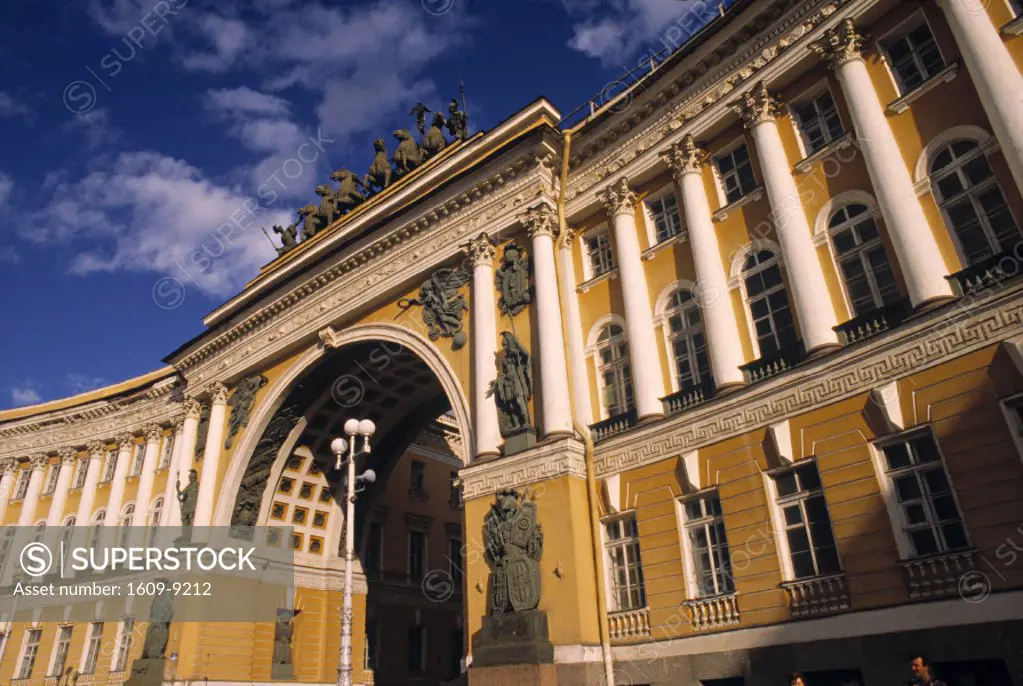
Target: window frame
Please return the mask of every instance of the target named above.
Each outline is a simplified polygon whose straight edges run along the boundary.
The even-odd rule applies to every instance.
[[[641,203],[648,243],[648,250],[677,241],[685,240],[687,234],[684,215],[677,190],[673,182],[671,182],[645,197]],[[673,198],[675,203],[676,227],[676,232],[662,239],[658,235],[656,223],[657,216],[667,213],[663,208],[663,203],[669,196]],[[655,210],[654,203],[660,203],[660,211]]]
[[[14,680],[26,680],[31,679],[38,659],[38,654],[41,643],[43,629],[39,626],[34,625],[25,629],[25,633],[14,674]],[[31,649],[31,655],[28,653]]]
[[[682,383],[679,375],[676,355],[674,349],[674,341],[684,337],[690,341],[687,345],[691,367],[696,370],[696,374],[699,378],[685,388],[697,388],[707,384],[713,389],[715,382],[710,357],[710,348],[705,325],[703,309],[699,302],[698,294],[693,291],[693,284],[686,282],[677,282],[664,290],[658,304],[655,325],[661,327],[673,393],[682,391]],[[680,312],[685,312],[695,308],[699,318],[698,332],[694,327],[685,327],[677,333],[672,331],[670,324],[672,316]],[[702,334],[704,341],[703,346],[706,359],[706,378],[704,378],[698,363],[698,354],[692,338],[698,334]],[[691,296],[688,302],[680,306],[673,305],[677,292],[687,290]]]
[[[792,345],[798,345],[802,339],[801,332],[796,323],[794,308],[787,282],[787,271],[781,252],[780,247],[772,243],[752,243],[749,250],[743,252],[738,255],[738,285],[742,298],[752,350],[754,354],[754,360],[759,360],[764,358],[756,328],[756,322],[751,305],[751,301],[746,282],[748,277],[770,268],[772,264],[764,263],[756,265],[757,272],[747,273],[745,265],[750,257],[761,252],[771,252],[780,272],[781,280],[780,284],[774,288],[779,288],[784,291],[788,304],[788,308],[792,316],[792,327],[795,339]],[[787,347],[780,344],[774,322],[773,312],[771,312],[772,329],[780,351]],[[757,298],[766,298],[770,293],[766,290],[758,294]]]
[[[26,497],[31,476],[31,469],[18,469],[18,473],[16,477],[10,501],[22,501]]]
[[[734,570],[732,564],[730,547],[728,543],[723,510],[721,506],[719,489],[715,486],[676,498],[676,511],[686,588],[686,598],[692,600],[699,600],[732,595],[736,593]],[[728,569],[719,570],[716,565],[714,555],[710,554],[710,560],[714,570],[715,593],[706,594],[701,591],[700,575],[697,568],[696,551],[689,532],[702,527],[710,540],[709,528],[720,522],[725,534],[723,547]],[[702,506],[703,516],[697,520],[689,521],[686,509],[687,504],[696,501],[704,502],[710,498],[716,498],[719,513],[708,515],[706,506]],[[718,573],[723,573],[728,581],[727,588],[719,586]],[[709,544],[708,551],[714,551],[714,546]]]
[[[875,46],[878,55],[880,55],[894,87],[897,99],[901,99],[913,93],[922,88],[931,81],[938,77],[953,64],[948,59],[941,47],[926,12],[920,7],[891,29],[875,39]],[[901,76],[897,72],[894,66],[894,62],[889,51],[889,45],[899,39],[908,37],[909,33],[921,26],[926,26],[943,65],[933,74],[927,75],[921,83],[910,89],[904,89]],[[913,50],[914,62],[922,75],[924,73],[919,63],[915,49]]]
[[[1019,457],[1023,461],[1023,393],[1018,393],[1001,399],[999,402],[999,406],[1002,412]],[[1021,409],[1017,412],[1014,408],[1018,406]]]
[[[176,441],[174,431],[162,437],[160,448],[159,458],[156,470],[168,469],[172,463],[174,446]]]
[[[854,300],[848,286],[846,277],[842,267],[844,259],[858,259],[863,267],[867,282],[874,300],[874,309],[892,305],[904,298],[896,274],[895,263],[891,258],[884,240],[881,227],[883,218],[878,205],[874,202],[867,202],[863,199],[849,199],[828,208],[825,217],[823,231],[831,254],[843,297],[850,320],[860,316],[856,313]],[[875,245],[883,251],[896,287],[896,294],[891,303],[886,304],[877,283],[873,268],[866,259],[866,252],[873,249]],[[851,251],[843,256],[835,241],[835,234],[840,231],[850,231],[868,220],[873,221],[878,237],[859,244]],[[848,218],[848,207],[859,205],[865,206],[866,211]],[[838,213],[846,211],[847,218],[837,226],[832,227],[831,222]]]
[[[47,672],[47,676],[52,678],[62,676],[62,673],[67,666],[73,632],[73,624],[61,624],[57,626],[57,631],[52,649]],[[57,668],[58,659],[61,661],[60,668]],[[63,655],[61,655],[61,648],[63,642]],[[65,630],[66,632],[66,642],[65,639]]]
[[[415,675],[421,675],[428,672],[427,632],[425,627],[417,624],[408,627],[408,641],[409,643],[407,652],[408,658],[408,663],[407,665],[409,673]],[[412,663],[414,653],[412,649],[412,636],[414,632],[417,636],[420,644],[419,648],[418,662],[418,666],[414,666]]]
[[[599,415],[602,420],[628,412],[635,407],[635,390],[633,386],[631,354],[625,322],[615,315],[600,319],[591,330],[590,339],[587,354],[592,360],[595,375]],[[623,367],[625,371],[615,377],[623,384],[621,389],[625,401],[620,412],[612,414],[608,408],[605,401],[607,390],[602,371],[606,368],[618,370]],[[614,346],[617,338],[621,339],[620,343],[624,345],[625,355],[616,358],[607,366],[602,364],[601,350],[604,345]],[[601,340],[602,332],[612,326],[621,328],[621,333],[617,335],[610,335],[606,341]],[[631,406],[628,401],[630,387],[633,395]]]
[[[582,255],[582,263],[584,284],[597,279],[606,277],[617,272],[617,263],[611,229],[606,223],[586,231],[579,237],[579,244]],[[593,263],[593,255],[590,251],[589,240],[594,239],[600,240],[602,236],[606,239],[606,251],[608,258],[607,269],[603,268],[598,272]],[[601,251],[605,250],[602,246]]]
[[[845,573],[835,533],[826,491],[821,480],[818,462],[815,455],[763,473],[769,499],[769,506],[775,537],[776,547],[784,581],[795,581],[800,582],[840,575]],[[805,504],[810,497],[822,497],[824,505],[838,569],[833,571],[821,572],[817,556],[817,546],[813,537]],[[811,575],[797,576],[787,532],[795,526],[786,524],[784,508],[799,505],[801,518],[800,522],[810,545],[809,550],[814,571]],[[790,472],[795,476],[795,471],[812,465],[816,470],[819,487],[809,490],[798,489],[794,494],[781,496],[777,486],[778,477]]]
[[[718,211],[742,201],[756,192],[760,187],[762,183],[758,177],[751,147],[745,136],[740,136],[710,156],[710,165],[715,182],[719,200],[719,206]],[[739,182],[741,194],[732,200],[728,197],[726,176],[730,176],[734,173],[738,177],[737,167],[734,163],[734,155],[741,147],[745,147],[753,183],[752,187],[744,190]],[[733,168],[727,175],[720,170],[720,161],[727,157],[732,157]]]
[[[99,621],[89,623],[89,628],[82,654],[79,667],[79,672],[84,675],[94,675],[99,664],[99,659],[102,649],[102,640],[104,632],[104,622]]]
[[[642,556],[638,524],[634,510],[601,519],[601,531],[603,540],[606,588],[609,612],[635,612],[647,607],[645,580],[642,563]],[[631,599],[633,592],[637,594],[639,602],[634,607],[630,601],[628,608],[622,605],[621,598],[622,594],[617,581],[618,577],[616,573],[619,568],[611,553],[612,547],[625,549],[634,546],[634,563],[628,561],[628,554],[624,555],[626,584],[625,595]],[[636,535],[615,539],[610,538],[608,531],[609,525],[622,523],[631,519]],[[634,567],[636,571],[637,581],[634,587],[629,580],[629,567]]]
[[[823,79],[791,100],[786,106],[804,159],[809,158],[821,152],[844,137],[849,133],[835,94],[827,79]],[[825,139],[823,145],[816,149],[812,149],[797,108],[807,105],[813,103],[817,120],[821,125],[821,131]],[[825,126],[820,109],[817,105],[817,101],[826,94],[831,98],[841,131],[835,135]]]
[[[135,624],[135,618],[131,616],[127,616],[121,620],[118,626],[118,631],[115,641],[115,648],[110,665],[110,673],[118,673],[126,671],[130,665],[129,660],[133,642],[133,636]]]
[[[407,532],[406,575],[412,579],[421,579],[426,573],[428,565],[428,552],[429,544],[427,532],[415,527],[410,527]],[[413,573],[413,536],[418,536],[422,538],[422,547],[419,559],[420,571],[418,575]]]

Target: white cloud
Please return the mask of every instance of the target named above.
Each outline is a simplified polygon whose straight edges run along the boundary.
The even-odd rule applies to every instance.
[[[73,373],[68,373],[65,378],[64,383],[69,392],[75,395],[100,388],[108,384],[104,378],[98,377],[94,377],[83,374]]]
[[[14,180],[10,175],[0,170],[0,208],[4,207],[9,199],[14,187]]]
[[[31,119],[33,115],[32,110],[20,99],[5,91],[0,91],[0,118],[5,118],[22,117],[26,119]]]
[[[61,130],[73,137],[79,144],[84,143],[87,148],[94,149],[110,145],[118,140],[119,132],[110,122],[109,112],[103,108],[97,108],[85,113],[76,115],[61,125]]]
[[[41,402],[42,398],[38,390],[38,386],[34,381],[26,380],[19,386],[13,386],[9,388],[12,404],[16,407],[37,404]]]
[[[218,73],[223,72],[234,66],[238,57],[250,43],[251,33],[246,23],[238,19],[226,18],[208,13],[197,22],[197,29],[210,44],[211,50],[204,52],[197,52],[186,55],[182,58],[182,63],[188,70]]]

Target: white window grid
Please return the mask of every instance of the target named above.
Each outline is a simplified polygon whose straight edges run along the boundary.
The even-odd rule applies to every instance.
[[[834,99],[830,89],[825,88],[812,96],[790,106],[794,121],[800,134],[807,156],[812,155],[844,135],[844,128]]]
[[[12,500],[21,500],[25,498],[28,488],[30,479],[31,471],[27,469],[19,470]]]
[[[0,578],[3,578],[3,574],[8,561],[16,532],[15,527],[6,527],[2,538],[0,538]]]
[[[664,315],[665,329],[668,341],[668,348],[673,360],[672,374],[677,390],[698,386],[705,382],[712,383],[712,378],[705,335],[703,330],[701,310],[697,299],[689,288],[679,288],[670,297]]]
[[[610,584],[611,606],[614,611],[636,610],[646,606],[646,600],[637,523],[633,514],[604,521],[605,545]]]
[[[784,537],[780,542],[780,552],[786,556],[785,572],[788,579],[804,579],[840,573],[841,567],[831,521],[817,465],[814,460],[806,460],[789,468],[771,473],[779,534]]]
[[[94,547],[98,544],[101,532],[104,525],[106,514],[106,510],[99,510],[93,517],[88,536],[88,547]]]
[[[112,481],[113,479],[116,468],[118,453],[117,451],[107,451],[105,455],[103,477],[100,483],[106,483]]]
[[[798,342],[790,303],[785,286],[779,257],[769,250],[760,250],[750,254],[744,266],[742,276],[748,310],[751,320],[751,332],[761,358],[768,357]]]
[[[688,496],[680,501],[683,525],[682,544],[690,599],[703,598],[733,593],[735,589],[729,550],[719,496],[716,491]]]
[[[89,631],[87,643],[83,655],[80,671],[83,674],[90,675],[95,673],[100,653],[104,626],[104,622],[92,622],[89,626]]]
[[[829,219],[829,232],[848,300],[854,316],[859,316],[877,308],[895,303],[901,298],[894,274],[880,235],[875,216],[862,203],[851,203],[837,209]]]
[[[66,666],[71,640],[73,628],[71,625],[60,625],[58,630],[48,675],[52,677],[57,677],[61,676]]]
[[[61,463],[55,463],[57,464],[48,465],[46,484],[44,490],[44,495],[51,495],[55,493],[59,474],[62,467]]]
[[[922,12],[918,12],[906,22],[880,39],[879,43],[887,64],[901,95],[906,95],[942,71],[946,64],[928,23]]]
[[[748,145],[744,141],[729,150],[714,156],[713,160],[717,178],[724,198],[724,204],[730,204],[736,202],[757,189],[757,184]]]
[[[602,407],[608,417],[625,413],[634,407],[634,399],[631,375],[631,368],[626,335],[623,327],[615,323],[608,323],[599,333],[596,346],[596,359],[598,379],[602,395]]]
[[[75,474],[73,480],[73,488],[80,489],[84,487],[87,476],[88,467],[90,463],[90,458],[76,460],[75,466]]]
[[[653,244],[658,244],[683,234],[683,229],[681,215],[676,196],[673,191],[668,191],[649,199],[645,203],[648,212],[648,216],[653,228],[652,234]]]
[[[1023,238],[1010,212],[1004,196],[982,148],[975,141],[961,140],[950,143],[934,155],[929,172],[934,196],[942,211],[943,217],[960,251],[964,264],[971,265],[1011,247]],[[965,217],[962,210],[967,210],[970,217]]]
[[[35,665],[42,633],[42,629],[38,628],[27,629],[15,679],[27,679],[31,677]]]
[[[147,444],[143,442],[144,443],[137,443],[133,448],[129,474],[130,477],[137,477],[141,473],[144,462],[144,457]]]
[[[957,499],[936,440],[930,429],[924,429],[876,444],[876,456],[884,481],[883,490],[900,545],[900,553],[910,559],[968,549],[970,544]]]
[[[111,668],[111,672],[122,672],[126,670],[131,649],[135,621],[133,617],[126,617],[120,624],[117,640],[117,646]]]
[[[410,529],[407,535],[408,557],[407,572],[410,577],[418,579],[423,577],[426,571],[427,561],[427,533],[418,529]]]
[[[609,230],[605,227],[582,236],[582,244],[585,252],[586,276],[587,280],[599,277],[614,270],[616,266]]]
[[[171,462],[175,440],[175,435],[172,433],[163,438],[158,469],[165,469],[169,467]]]

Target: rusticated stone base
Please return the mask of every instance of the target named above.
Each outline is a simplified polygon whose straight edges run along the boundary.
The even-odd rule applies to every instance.
[[[468,686],[558,686],[558,668],[553,664],[532,664],[506,665],[483,667],[473,664],[468,671]]]
[[[147,658],[145,659],[136,659],[132,664],[129,678],[124,682],[124,686],[159,686],[163,683],[165,658]]]
[[[545,612],[538,610],[523,611],[483,617],[481,630],[472,636],[473,667],[483,667],[526,664],[530,665],[551,664],[554,660],[554,649],[549,639],[547,617]]]

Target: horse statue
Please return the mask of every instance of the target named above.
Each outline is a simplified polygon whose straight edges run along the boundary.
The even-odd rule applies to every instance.
[[[446,140],[443,134],[443,129],[445,125],[445,119],[442,113],[437,112],[434,116],[431,126],[425,136],[423,146],[427,155],[432,156],[442,151],[447,144]]]
[[[369,171],[365,176],[363,180],[363,185],[367,190],[376,189],[382,190],[390,185],[392,174],[392,168],[387,156],[387,151],[385,142],[383,138],[379,138],[373,142],[375,151],[375,155]]]
[[[314,187],[314,192],[322,198],[317,211],[324,223],[322,228],[328,226],[340,216],[340,212],[334,190],[330,185],[322,184]]]
[[[340,186],[334,194],[335,202],[340,214],[347,212],[366,200],[366,195],[358,190],[361,185],[364,189],[363,182],[354,173],[342,167],[330,175],[330,179],[337,182]]]
[[[308,204],[296,210],[302,224],[302,239],[306,240],[312,237],[319,231],[327,226],[319,214],[317,206],[312,204]]]
[[[394,161],[396,169],[399,174],[404,174],[411,171],[422,163],[423,159],[423,151],[406,129],[400,129],[393,132],[394,137],[399,140],[399,144],[394,154]]]

